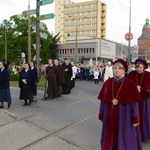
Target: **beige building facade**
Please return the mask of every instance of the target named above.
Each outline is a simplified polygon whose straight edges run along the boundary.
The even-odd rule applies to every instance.
[[[55,0],[55,34],[60,33],[61,36],[60,43],[66,43],[67,39],[70,38],[73,40],[81,39],[85,38],[89,39],[90,38],[100,38],[105,39],[106,37],[106,4],[101,2],[100,0],[82,0],[82,2],[77,2],[74,0],[74,2],[70,0]]]

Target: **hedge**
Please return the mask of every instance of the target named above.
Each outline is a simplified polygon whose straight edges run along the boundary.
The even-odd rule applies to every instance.
[[[10,74],[10,81],[18,81],[19,79],[19,74]]]

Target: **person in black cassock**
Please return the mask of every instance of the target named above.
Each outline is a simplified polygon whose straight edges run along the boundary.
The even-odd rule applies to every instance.
[[[64,69],[65,73],[65,82],[63,88],[64,94],[69,94],[71,91],[71,83],[72,71],[72,67],[67,58],[65,58],[65,61],[63,65],[62,65]]]
[[[25,102],[23,106],[25,106],[29,104],[30,106],[32,101],[33,95],[32,90],[34,87],[34,77],[32,72],[31,71],[28,63],[26,63],[24,64],[24,68],[20,73],[19,79],[20,95],[20,100],[24,100],[24,102]],[[26,101],[29,100],[29,103]]]
[[[34,79],[34,85],[32,90],[33,94],[33,100],[31,101],[36,102],[37,102],[37,86],[38,76],[37,69],[34,64],[33,62],[30,62],[31,71],[33,75]]]
[[[0,61],[0,108],[4,108],[4,102],[7,102],[8,104],[8,109],[10,106],[12,101],[11,100],[10,88],[9,79],[10,75],[8,69],[6,68],[6,64],[4,62]]]

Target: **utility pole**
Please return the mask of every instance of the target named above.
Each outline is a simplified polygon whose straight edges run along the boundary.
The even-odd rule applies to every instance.
[[[7,30],[5,25],[5,62],[7,65]]]
[[[38,79],[39,77],[40,69],[39,66],[40,68],[39,64],[40,52],[40,0],[36,0],[36,64],[38,75]]]
[[[129,66],[131,62],[130,61],[131,57],[130,59],[131,55],[130,57],[130,49],[131,35],[131,0],[130,0],[130,4],[129,15],[129,35],[128,48],[128,60],[127,58],[128,62]]]
[[[28,15],[28,63],[31,62],[31,34],[30,21],[30,15]],[[28,12],[30,9],[30,0],[28,0]]]
[[[77,56],[78,57],[77,53],[78,55],[78,51],[77,40],[77,31],[78,33],[77,28],[77,19],[76,22],[76,32],[75,45],[75,58],[76,64],[78,60]]]

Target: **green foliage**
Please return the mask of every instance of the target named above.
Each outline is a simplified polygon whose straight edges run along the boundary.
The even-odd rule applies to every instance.
[[[19,74],[10,74],[10,81],[18,81],[19,79]]]
[[[24,15],[15,15],[10,17],[10,20],[4,20],[0,25],[0,51],[1,53],[0,58],[1,62],[3,60],[4,62],[5,54],[5,38],[7,37],[7,49],[8,63],[12,63],[19,64],[19,62],[17,56],[17,50],[21,49],[20,50],[25,53],[26,61],[28,60],[28,18],[23,16]],[[41,31],[48,34],[48,39],[42,39],[41,37],[40,42],[41,46],[40,51],[41,58],[43,63],[47,63],[47,61],[49,58],[49,48],[50,34],[47,29],[46,25],[43,23],[45,27],[44,31]],[[35,32],[36,26],[36,18],[33,16],[31,16],[30,19],[31,25],[30,23],[31,29],[31,47],[32,57],[30,58],[33,58],[36,52],[33,46],[36,42],[36,30]],[[6,34],[6,37],[5,36]]]
[[[43,75],[42,77],[41,75],[41,77],[38,83],[38,87],[45,87],[46,80]]]
[[[58,58],[58,43],[60,39],[61,35],[60,37],[59,33],[53,37],[53,33],[50,37],[49,49],[50,51],[50,58],[53,59],[53,60]]]

